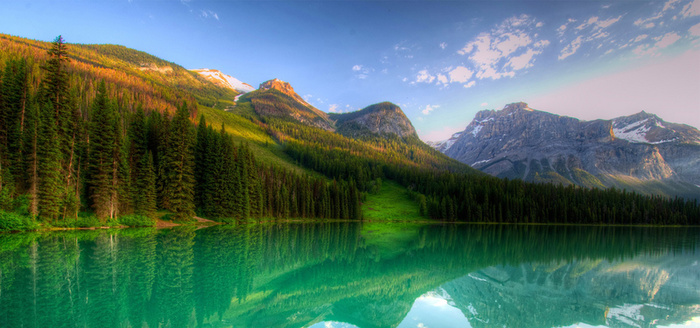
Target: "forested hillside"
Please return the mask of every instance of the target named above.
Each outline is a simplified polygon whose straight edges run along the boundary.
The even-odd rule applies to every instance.
[[[125,47],[66,44],[60,36],[50,44],[0,34],[0,230],[32,229],[38,224],[49,226],[151,225],[157,216],[184,222],[198,216],[230,223],[255,218],[361,219],[361,201],[381,188],[382,180],[393,180],[404,186],[426,219],[473,222],[625,224],[700,224],[700,208],[697,201],[646,196],[615,190],[599,190],[491,178],[430,148],[411,133],[403,136],[391,131],[409,131],[410,124],[399,107],[389,103],[376,104],[362,113],[344,116],[373,133],[349,133],[345,136],[333,131],[335,122],[292,96],[273,88],[252,92],[241,97],[230,112],[219,110],[234,103],[235,91],[223,89],[177,65]],[[381,112],[391,112],[397,119],[381,120]],[[371,122],[362,118],[366,114],[373,114]]]
[[[342,180],[331,181],[258,162],[245,143],[235,144],[223,125],[215,128],[200,118],[198,128],[194,122],[200,97],[176,87],[178,79],[193,75],[178,75],[174,80],[143,77],[123,67],[129,61],[114,61],[115,55],[139,62],[146,54],[130,57],[116,47],[104,53],[86,51],[94,47],[67,45],[60,36],[51,45],[6,36],[2,40],[2,78],[0,86],[0,188],[0,229],[24,229],[36,226],[36,222],[58,226],[87,226],[105,224],[152,225],[157,210],[165,210],[174,220],[189,220],[196,215],[227,221],[246,219],[252,217],[359,218],[359,193],[353,185]],[[96,58],[100,60],[87,65],[85,58]],[[216,86],[206,86],[200,90],[216,90]],[[166,65],[157,60],[152,65]]]

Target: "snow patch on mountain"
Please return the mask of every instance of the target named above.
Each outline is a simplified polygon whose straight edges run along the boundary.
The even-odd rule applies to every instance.
[[[482,125],[479,125],[475,127],[474,128],[472,132],[472,134],[475,138],[477,135],[483,127]]]
[[[649,143],[646,137],[646,133],[652,128],[646,124],[650,120],[648,119],[644,120],[623,126],[617,126],[617,122],[613,121],[613,132],[616,138],[626,140],[633,143]]]
[[[193,69],[193,71],[199,74],[205,78],[221,86],[243,93],[247,93],[255,90],[254,87],[235,78],[229,75],[225,74],[218,70],[209,69],[203,68],[205,69]]]
[[[472,165],[471,163],[471,167],[475,167],[477,165],[489,162],[491,160],[489,159],[485,159],[487,160],[483,160],[475,162]]]

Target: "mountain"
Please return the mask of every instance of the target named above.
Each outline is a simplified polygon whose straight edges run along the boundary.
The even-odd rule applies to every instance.
[[[310,105],[297,94],[289,83],[277,79],[273,79],[260,84],[259,89],[243,96],[239,100],[242,106],[250,105],[259,117],[269,117],[288,120],[323,129],[329,131],[335,130],[333,123],[329,118],[327,114]]]
[[[388,103],[376,104],[357,112],[332,117],[305,102],[288,83],[275,79],[261,84],[259,89],[242,95],[222,86],[180,66],[139,51],[116,45],[74,45],[62,43],[60,36],[53,44],[0,34],[0,62],[4,72],[0,87],[0,143],[8,149],[0,158],[3,179],[0,206],[28,219],[18,226],[29,227],[39,213],[50,222],[73,219],[80,213],[94,211],[101,220],[128,213],[163,209],[182,219],[195,215],[226,221],[262,217],[350,219],[359,217],[362,198],[378,197],[383,181],[392,180],[415,204],[416,210],[429,219],[473,222],[695,224],[700,216],[700,206],[684,200],[669,201],[612,190],[602,192],[492,178],[429,147],[415,137],[415,130],[398,106]],[[97,148],[105,158],[102,178],[111,174],[112,182],[100,184],[104,189],[88,188],[93,178],[81,176],[95,165]],[[667,154],[671,166],[694,168],[694,159],[684,157],[685,151]],[[669,136],[649,130],[658,136],[656,147],[682,142],[688,135]],[[51,90],[51,98],[40,95],[40,84],[62,86]],[[237,200],[207,201],[221,196],[220,189]],[[16,229],[15,223],[0,221],[0,229]],[[625,124],[619,128],[634,132],[640,126]],[[28,142],[38,145],[31,151],[22,151]],[[32,199],[29,209],[17,200]],[[58,110],[47,100],[57,98]],[[653,174],[674,176],[668,170]],[[135,181],[142,193],[128,185]],[[109,188],[132,190],[113,193]],[[601,133],[613,130],[610,123]],[[51,187],[69,181],[63,188]],[[82,206],[91,198],[92,206]],[[100,201],[93,200],[99,190]],[[42,182],[36,189],[31,183]]]
[[[444,142],[432,143],[433,147],[451,157],[489,174],[499,177],[529,181],[580,185],[588,187],[622,187],[646,193],[656,193],[697,197],[700,193],[700,149],[700,131],[690,126],[666,122],[657,116],[644,112],[611,120],[585,121],[531,109],[523,102],[510,104],[500,111],[488,110],[480,111],[464,131],[457,133]]]
[[[218,70],[203,68],[205,69],[196,69],[190,70],[197,73],[206,79],[214,83],[219,86],[233,90],[237,92],[243,93],[247,93],[255,90],[255,88],[250,85],[239,80],[229,75],[225,74]]]
[[[258,116],[263,117],[268,117],[280,118],[337,133],[344,136],[355,139],[372,136],[386,136],[392,134],[397,136],[401,139],[410,139],[419,141],[415,129],[400,107],[390,102],[384,102],[372,105],[358,111],[339,114],[332,113],[328,114],[312,106],[296,93],[289,83],[278,79],[274,79],[262,83],[257,91],[250,93],[240,99],[243,106],[249,102]]]
[[[336,132],[345,136],[353,138],[357,138],[365,136],[390,134],[394,134],[403,139],[410,138],[418,138],[415,129],[400,107],[390,102],[382,102],[384,103],[375,104],[358,111],[348,113],[336,114],[329,114],[330,119],[334,120],[337,128]]]

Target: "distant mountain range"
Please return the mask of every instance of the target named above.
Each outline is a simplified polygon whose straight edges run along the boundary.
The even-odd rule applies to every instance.
[[[500,111],[488,110],[480,111],[465,129],[444,141],[430,144],[436,149],[455,159],[494,176],[529,181],[580,185],[587,187],[612,187],[625,188],[645,193],[698,197],[700,193],[700,131],[692,126],[667,122],[655,115],[644,112],[608,120],[585,121],[531,109],[523,102],[510,104]]]

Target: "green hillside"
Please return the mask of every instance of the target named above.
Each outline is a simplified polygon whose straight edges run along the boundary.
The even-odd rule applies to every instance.
[[[365,213],[370,219],[425,218],[446,221],[531,223],[638,224],[700,224],[700,207],[696,202],[608,190],[588,189],[560,184],[567,178],[557,173],[541,177],[543,184],[492,178],[450,158],[412,136],[412,126],[398,106],[385,102],[345,116],[329,116],[302,102],[288,83],[277,80],[266,81],[273,87],[245,94],[233,107],[236,92],[218,86],[177,65],[139,51],[112,45],[70,45],[57,38],[52,44],[0,34],[0,178],[0,230],[22,230],[42,226],[151,225],[156,212],[166,213],[166,218],[188,221],[197,216],[231,223],[260,218],[286,218],[358,220]],[[341,135],[334,131],[336,126],[351,121],[379,133]],[[599,183],[580,173],[576,178],[594,186]],[[413,202],[420,213],[402,212]],[[379,120],[364,120],[364,115],[378,115]]]

